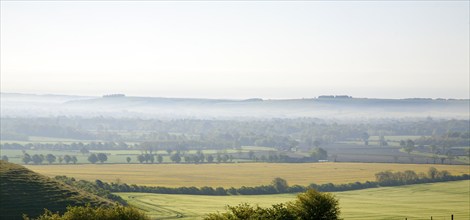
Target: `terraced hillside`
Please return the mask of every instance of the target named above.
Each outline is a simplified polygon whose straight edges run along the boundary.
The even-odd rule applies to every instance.
[[[45,208],[55,212],[57,211],[61,212],[65,211],[68,205],[77,206],[84,205],[89,203],[93,206],[106,205],[112,205],[110,201],[101,198],[60,183],[50,178],[36,173],[20,165],[9,163],[4,161],[0,161],[0,219],[22,219],[22,215],[26,214],[31,217],[37,216],[43,213]]]

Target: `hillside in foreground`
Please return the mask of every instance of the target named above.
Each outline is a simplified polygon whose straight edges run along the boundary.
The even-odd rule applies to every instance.
[[[26,214],[31,217],[35,217],[43,213],[45,208],[55,212],[64,212],[67,206],[80,206],[89,203],[93,206],[106,205],[111,205],[110,201],[106,200],[55,181],[52,179],[34,172],[20,165],[10,163],[0,160],[0,219],[22,219],[22,215]]]

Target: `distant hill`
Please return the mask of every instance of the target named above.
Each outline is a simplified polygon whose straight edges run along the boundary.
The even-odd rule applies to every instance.
[[[398,99],[381,99],[355,98],[348,96],[321,96],[317,98],[299,99],[271,99],[265,100],[257,98],[243,100],[221,99],[174,98],[154,97],[134,97],[121,94],[113,94],[100,97],[62,96],[44,95],[26,95],[6,93],[2,93],[1,104],[2,117],[22,117],[67,116],[96,117],[128,117],[151,118],[202,118],[206,119],[217,118],[287,118],[308,117],[330,119],[347,119],[420,117],[468,119],[470,110],[470,101],[466,99],[434,99],[420,98]]]
[[[30,217],[36,217],[44,212],[45,207],[54,212],[58,211],[62,213],[65,211],[67,206],[80,206],[89,203],[93,206],[106,205],[110,205],[113,203],[109,201],[60,183],[50,178],[34,172],[22,166],[0,160],[0,219],[22,219],[22,215],[26,214]]]

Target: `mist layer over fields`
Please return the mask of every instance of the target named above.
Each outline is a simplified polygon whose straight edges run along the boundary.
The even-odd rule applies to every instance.
[[[300,99],[266,100],[256,98],[244,100],[175,98],[149,97],[128,97],[119,95],[103,97],[69,96],[61,95],[43,95],[23,94],[1,93],[1,107],[2,117],[29,117],[70,116],[93,117],[99,116],[118,117],[163,118],[201,118],[205,119],[242,118],[286,118],[313,117],[327,119],[343,119],[348,120],[357,119],[404,118],[423,118],[427,117],[465,119],[469,118],[470,106],[469,100],[411,98],[407,99],[379,99],[353,98],[346,96],[324,96],[316,98]]]

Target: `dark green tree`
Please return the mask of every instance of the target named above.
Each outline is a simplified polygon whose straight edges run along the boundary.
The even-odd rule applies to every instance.
[[[173,154],[170,158],[174,163],[179,163],[181,162],[181,158],[180,153],[176,152],[178,153]]]
[[[69,164],[72,159],[73,158],[69,155],[65,155],[64,158],[65,163],[68,164]]]
[[[211,155],[208,155],[206,160],[207,160],[208,163],[213,163],[214,159],[215,158]]]
[[[92,164],[96,164],[94,163],[98,162],[98,158],[96,154],[92,153],[88,158],[88,161],[92,163]]]
[[[272,180],[271,185],[275,188],[277,192],[282,193],[286,192],[289,187],[289,186],[286,180],[279,177],[276,177],[276,178]]]
[[[56,161],[56,157],[55,156],[51,154],[47,154],[46,156],[46,160],[47,160],[49,164],[51,164]]]
[[[22,161],[26,164],[27,164],[32,161],[32,160],[31,156],[27,153],[24,153],[22,159]]]
[[[145,160],[145,156],[142,154],[137,156],[137,161],[138,159],[139,163],[143,163]]]
[[[74,163],[72,164],[76,164],[78,160],[76,156],[72,156],[71,159],[71,161]]]
[[[303,193],[297,195],[297,200],[292,203],[288,204],[289,208],[294,212],[298,219],[313,220],[321,219],[330,220],[335,220],[339,219],[340,211],[338,199],[335,198],[333,194],[329,193],[322,193],[317,191],[313,189],[311,189]]]
[[[108,158],[106,154],[104,153],[99,153],[98,152],[97,157],[100,162],[101,163],[105,163],[103,162],[107,161]]]
[[[161,155],[157,155],[157,162],[161,164],[163,161],[163,156]]]
[[[44,161],[44,157],[45,156],[36,154],[34,155],[33,155],[31,159],[33,163],[37,165],[42,163]]]
[[[415,149],[415,144],[413,140],[409,139],[406,142],[406,144],[404,148],[405,153],[406,151],[410,156],[411,152]]]
[[[313,149],[313,150],[311,154],[312,159],[315,161],[322,160],[326,160],[328,157],[327,151],[321,148],[317,148]]]
[[[364,140],[364,145],[368,145],[369,143],[369,139],[370,135],[366,132],[364,132],[361,137],[362,137],[363,142]]]

